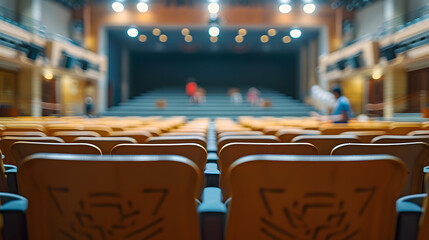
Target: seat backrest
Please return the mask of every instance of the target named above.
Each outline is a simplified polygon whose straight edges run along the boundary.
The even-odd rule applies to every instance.
[[[241,158],[233,163],[229,170],[230,177],[228,184],[231,190],[231,197],[225,240],[246,239],[313,239],[317,240],[336,239],[366,239],[389,240],[393,239],[395,223],[395,202],[405,181],[406,173],[406,167],[403,162],[391,155],[330,156],[262,155],[254,155]]]
[[[129,137],[134,138],[137,142],[138,143],[143,143],[152,135],[147,131],[115,131],[110,133],[110,136],[115,137]]]
[[[411,142],[407,143],[374,144],[355,143],[343,144],[336,147],[332,150],[332,155],[351,155],[374,154],[390,154],[402,160],[407,165],[408,173],[406,184],[402,190],[401,195],[417,194],[422,192],[423,174],[423,168],[429,165],[429,145],[422,142]]]
[[[295,129],[282,129],[284,130],[279,130],[277,133],[277,137],[279,138],[281,142],[288,143],[292,141],[292,139],[296,137],[296,136],[305,135],[320,135],[321,133],[321,132],[317,130],[313,130]]]
[[[42,132],[36,131],[36,132],[18,131],[4,131],[0,133],[1,135],[1,137],[12,136],[16,136],[33,137],[46,137],[46,134]]]
[[[38,142],[59,143],[64,143],[64,142],[61,138],[53,137],[25,137],[21,136],[21,137],[8,136],[0,139],[0,148],[4,155],[5,156],[4,163],[9,164],[15,165],[16,167],[17,163],[16,160],[15,160],[11,151],[11,146],[15,143],[21,141],[34,142]]]
[[[352,131],[348,132],[344,132],[340,134],[343,135],[352,135],[358,137],[359,141],[363,143],[369,143],[371,142],[373,138],[386,134],[386,132],[384,131]]]
[[[52,133],[53,136],[58,137],[62,139],[67,143],[71,143],[72,142],[78,137],[100,137],[100,136],[97,132],[91,131],[57,131]]]
[[[57,143],[35,142],[15,142],[11,147],[11,152],[17,164],[18,168],[21,166],[23,160],[27,157],[33,154],[40,153],[58,153],[81,154],[89,154],[102,155],[101,150],[96,146],[91,144],[85,143]]]
[[[46,132],[49,136],[52,136],[54,132],[61,131],[81,131],[83,130],[83,126],[79,124],[47,124],[46,126],[45,124]]]
[[[355,136],[343,135],[304,135],[302,136],[298,136],[293,139],[292,142],[307,142],[313,144],[318,150],[320,155],[330,155],[331,152],[334,147],[341,144],[348,143],[360,143],[359,139]]]
[[[200,239],[199,226],[196,208],[195,199],[200,182],[202,177],[196,165],[191,161],[181,156],[162,155],[158,156],[151,155],[145,156],[104,156],[60,154],[35,154],[23,161],[18,177],[20,193],[28,199],[30,203],[26,214],[28,226],[29,239],[40,240],[79,239],[120,239],[184,239],[195,240]]]
[[[5,127],[5,131],[16,131],[35,132],[44,132],[45,130],[45,128],[40,124],[22,123],[10,123],[12,124],[7,124]]]
[[[269,135],[265,135],[257,136],[259,135],[255,135],[251,136],[226,136],[218,139],[217,148],[219,153],[223,147],[227,144],[236,142],[251,143],[278,143],[279,139],[275,136]]]
[[[417,122],[396,122],[391,124],[389,129],[388,132],[389,135],[405,135],[409,133],[410,132],[422,129],[422,124]]]
[[[145,141],[148,144],[161,144],[180,143],[194,143],[199,144],[205,148],[207,147],[207,144],[205,138],[200,136],[161,136],[157,137],[151,137]]]
[[[223,132],[218,135],[218,138],[221,138],[227,136],[255,136],[264,135],[264,133],[260,131],[244,131],[240,132]]]
[[[424,142],[429,144],[429,135],[427,136],[418,136],[398,135],[381,135],[383,136],[374,137],[376,138],[372,139],[371,143],[395,143],[414,142]]]
[[[406,135],[415,136],[422,136],[429,135],[429,130],[416,130],[411,132],[410,132]]]
[[[112,149],[117,145],[122,144],[135,144],[137,143],[135,139],[128,137],[79,137],[74,140],[74,143],[89,143],[94,145],[98,147],[101,151],[103,155],[108,155],[110,154]]]
[[[109,137],[113,131],[111,127],[102,125],[83,125],[83,130],[88,131],[90,131],[97,132],[100,136],[105,137]]]
[[[121,144],[114,147],[111,152],[112,155],[179,155],[187,158],[194,162],[203,174],[207,160],[207,151],[200,144],[192,143],[179,143],[177,144]]]
[[[317,148],[311,144],[307,143],[229,143],[223,147],[219,154],[218,167],[221,173],[219,181],[219,185],[222,189],[223,198],[224,200],[228,199],[230,195],[227,183],[229,177],[228,172],[229,167],[238,159],[245,156],[249,155],[260,154],[281,154],[304,155],[317,155],[318,153]]]

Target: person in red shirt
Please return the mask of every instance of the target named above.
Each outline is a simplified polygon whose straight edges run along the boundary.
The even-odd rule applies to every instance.
[[[197,89],[197,85],[194,79],[193,78],[189,78],[187,83],[186,86],[186,93],[189,97],[190,102],[195,102],[195,94]]]

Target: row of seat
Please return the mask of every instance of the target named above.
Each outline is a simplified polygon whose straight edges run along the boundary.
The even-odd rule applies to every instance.
[[[10,146],[11,155],[18,160],[18,192],[30,200],[27,216],[42,216],[44,224],[56,226],[56,230],[35,224],[37,218],[28,219],[29,236],[38,236],[33,239],[80,239],[79,236],[90,236],[94,239],[157,239],[222,239],[224,233],[227,239],[355,239],[391,239],[395,233],[395,200],[402,195],[422,192],[423,170],[428,160],[428,144],[411,139],[406,143],[382,144],[347,143],[339,146],[333,145],[325,154],[342,156],[317,156],[326,144],[326,139],[319,144],[306,142],[280,143],[278,136],[262,135],[263,131],[245,126],[228,119],[216,119],[213,125],[206,119],[199,119],[187,123],[183,122],[162,130],[158,136],[152,138],[154,142],[147,140],[145,144],[129,143],[112,146],[101,156],[102,151],[96,145],[85,143],[43,143],[18,141]],[[125,199],[134,197],[138,192],[143,194],[141,202],[147,202],[146,207]],[[180,204],[189,203],[189,199],[199,199],[198,208],[190,208]],[[130,221],[137,221],[134,216],[142,216],[140,228],[128,222],[127,213],[131,214]],[[90,155],[67,155],[57,153],[84,153],[84,146],[94,150]],[[73,179],[91,173],[96,179],[90,180]],[[309,137],[340,137],[325,135],[298,135],[294,138]],[[98,225],[89,219],[103,218],[107,215],[116,216],[110,219],[101,219]],[[398,226],[396,235],[404,234],[409,237],[409,233]],[[172,205],[167,205],[167,195],[174,194]],[[215,174],[218,169],[218,179],[214,181],[207,177]],[[31,207],[32,201],[43,207],[37,210]],[[157,215],[162,206],[166,206],[165,215]],[[40,209],[49,209],[55,211],[40,215]],[[147,174],[151,179],[138,176],[137,170],[142,170],[141,174]],[[187,194],[190,187],[194,193],[185,198],[180,193]],[[228,212],[228,224],[224,232],[224,220]],[[42,228],[45,235],[33,235]],[[44,192],[45,196],[33,196],[39,191]],[[189,228],[176,221],[189,222]],[[196,178],[189,176],[188,172],[196,172]],[[136,191],[147,183],[149,187]],[[182,212],[177,213],[177,207],[183,207]],[[152,218],[142,215],[152,212]],[[55,172],[45,174],[45,169]],[[189,179],[192,183],[181,185]],[[128,183],[134,177],[136,182]],[[180,218],[188,215],[190,219]],[[126,185],[131,184],[128,192]],[[76,192],[79,196],[70,196]],[[94,226],[100,227],[96,232]],[[364,181],[361,176],[368,177]],[[71,207],[66,209],[60,205]],[[214,154],[215,158],[207,157]]]

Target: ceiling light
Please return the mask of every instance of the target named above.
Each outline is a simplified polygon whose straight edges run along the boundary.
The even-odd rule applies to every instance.
[[[213,37],[217,37],[220,33],[220,29],[218,27],[214,26],[210,27],[208,31],[209,35]]]
[[[263,43],[267,43],[269,41],[269,37],[267,35],[263,35],[260,37],[260,41]]]
[[[147,12],[149,8],[148,4],[146,2],[142,2],[142,1],[138,3],[137,6],[136,5],[138,11],[141,12]]]
[[[281,4],[279,7],[279,11],[282,13],[287,13],[291,12],[292,8],[293,7],[289,4]]]
[[[159,36],[161,34],[161,30],[158,28],[154,28],[152,32],[154,36]]]
[[[239,28],[238,34],[242,36],[248,35],[247,34],[247,30],[243,28],[241,28],[240,30]]]
[[[193,38],[191,35],[186,35],[184,38],[185,41],[189,43],[190,42],[192,42]]]
[[[277,33],[276,29],[269,29],[268,31],[268,35],[271,36],[275,36]]]
[[[283,43],[290,43],[291,42],[291,38],[288,36],[284,36],[282,39]]]
[[[140,38],[138,38],[140,42],[146,42],[147,40],[147,36],[143,34],[138,37]]]
[[[212,36],[211,35],[210,40],[212,43],[216,43],[218,41],[218,37]]]
[[[163,34],[159,36],[159,40],[162,42],[166,42],[167,40],[167,36],[164,34]]]
[[[184,36],[189,35],[190,34],[190,30],[188,28],[184,28],[181,30],[181,34]]]
[[[235,41],[238,43],[242,43],[244,39],[242,35],[238,35],[235,37]]]
[[[140,33],[139,32],[135,27],[130,27],[127,31],[128,36],[133,37],[131,38],[138,37],[136,36]]]
[[[297,38],[301,37],[302,33],[300,29],[296,28],[292,29],[290,32],[290,36],[293,38]]]
[[[219,12],[220,8],[219,4],[215,2],[213,2],[208,5],[208,10],[211,14],[215,14]]]
[[[316,9],[316,5],[312,3],[308,3],[303,6],[303,11],[308,14],[309,14],[313,13]]]
[[[44,78],[49,80],[53,79],[53,74],[51,72],[47,72],[44,74]]]
[[[382,72],[380,71],[376,71],[372,74],[372,78],[375,80],[377,80],[381,78],[382,76]]]
[[[115,12],[119,12],[118,13],[123,11],[124,10],[124,6],[123,3],[119,2],[120,1],[116,1],[112,3],[112,8]]]

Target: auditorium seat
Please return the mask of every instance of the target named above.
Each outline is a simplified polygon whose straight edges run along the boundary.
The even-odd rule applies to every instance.
[[[40,240],[79,239],[178,239],[196,240],[200,238],[199,225],[195,199],[202,179],[199,169],[193,162],[181,156],[163,155],[133,156],[107,156],[56,154],[33,154],[23,162],[18,177],[20,190],[30,203],[27,212],[27,218],[29,239]]]
[[[160,136],[189,136],[194,136],[206,138],[206,135],[208,134],[201,132],[166,132],[168,133],[164,133]]]
[[[374,154],[390,154],[402,160],[406,164],[408,171],[407,181],[401,192],[402,195],[421,193],[423,188],[422,187],[424,175],[423,168],[429,165],[429,145],[422,142],[411,142],[407,143],[374,144],[356,143],[343,144],[336,147],[332,150],[332,155],[351,155]]]
[[[194,162],[198,167],[202,175],[204,173],[207,161],[207,151],[200,144],[192,143],[177,143],[175,144],[171,143],[169,144],[122,144],[118,145],[112,149],[111,154],[114,155],[177,155],[185,157],[190,160]],[[205,185],[204,186],[204,180],[201,185],[200,192],[201,193]]]
[[[240,142],[238,143],[230,143],[225,145],[222,149],[219,154],[218,166],[220,173],[219,185],[222,190],[223,200],[227,200],[230,196],[230,192],[227,184],[229,181],[229,169],[232,164],[238,159],[245,156],[249,155],[260,154],[280,154],[303,155],[317,155],[318,153],[316,147],[311,144],[307,143],[246,143]]]
[[[109,155],[114,147],[119,144],[128,144],[126,143],[137,144],[136,140],[130,137],[79,137],[74,140],[74,143],[87,143],[92,144],[98,147],[101,151],[103,155]]]
[[[388,130],[388,134],[391,135],[406,135],[410,132],[423,129],[422,128],[422,124],[421,123],[413,122],[395,122],[390,125],[390,129]]]
[[[420,136],[429,135],[429,130],[417,130],[415,131],[410,132],[406,135],[413,136]]]
[[[295,129],[282,129],[277,132],[277,136],[280,140],[280,142],[282,142],[287,143],[293,141],[291,140],[297,136],[304,135],[320,135],[321,133],[321,132],[317,130],[313,130]]]
[[[86,143],[57,143],[35,142],[15,142],[11,147],[11,152],[17,164],[18,168],[22,165],[23,160],[27,157],[33,154],[40,153],[58,153],[81,154],[87,154],[102,155],[101,150],[96,146],[92,144]]]
[[[413,142],[423,142],[429,144],[429,136],[425,136],[423,135],[419,136],[399,135],[381,135],[383,136],[378,136],[374,138],[371,142],[372,143],[394,143]]]
[[[137,143],[143,143],[152,135],[147,131],[131,131],[128,130],[124,131],[115,131],[110,133],[110,136],[115,137],[130,137],[135,139]]]
[[[384,131],[364,131],[358,130],[360,131],[356,131],[342,132],[341,135],[350,135],[358,137],[359,141],[363,143],[369,143],[373,140],[372,139],[378,136],[384,135],[387,133]]]
[[[179,143],[194,143],[199,144],[205,148],[207,148],[207,144],[206,141],[204,137],[196,136],[161,136],[157,137],[151,137],[145,141],[148,144],[160,144]]]
[[[394,238],[395,222],[395,202],[405,181],[406,175],[406,165],[395,157],[388,155],[330,156],[259,155],[254,155],[241,158],[232,164],[229,171],[230,177],[229,184],[232,198],[229,203],[229,208],[225,240],[248,239],[353,239],[390,240]]]
[[[100,136],[97,132],[91,131],[56,131],[54,132],[53,132],[52,136],[61,138],[62,139],[67,143],[71,143],[72,142],[78,137],[100,137]]]
[[[113,131],[111,127],[107,126],[99,125],[83,125],[83,130],[86,131],[91,131],[96,132],[102,137],[109,137]]]
[[[344,132],[356,130],[355,128],[350,127],[346,125],[342,126],[338,126],[334,125],[335,126],[323,127],[319,128],[319,132],[320,131],[322,135],[336,135],[340,134]]]
[[[5,125],[5,131],[11,131],[18,132],[16,131],[33,132],[37,131],[40,132],[45,132],[45,128],[40,124],[21,123],[16,123],[14,120],[14,123],[9,123]]]
[[[49,136],[51,136],[55,133],[53,132],[62,131],[81,131],[83,130],[83,126],[79,124],[74,124],[69,123],[65,124],[45,124],[46,132]]]
[[[42,132],[36,131],[37,132],[31,131],[4,131],[0,133],[1,138],[2,137],[11,136],[20,137],[18,136],[31,137],[46,137],[46,134]]]
[[[218,139],[217,146],[218,152],[219,154],[221,150],[226,144],[238,142],[243,143],[250,143],[248,142],[255,143],[278,143],[279,139],[275,136],[269,135],[262,135],[260,136],[226,136]]]
[[[260,131],[243,131],[239,132],[223,132],[218,135],[218,138],[220,138],[228,136],[255,136],[264,135],[264,133]]]
[[[21,137],[23,136],[17,137],[9,136],[7,137],[3,137],[0,141],[0,148],[4,155],[5,156],[4,163],[13,165],[17,166],[17,162],[16,161],[13,157],[13,155],[11,151],[11,147],[14,143],[22,141],[33,142],[38,142],[59,143],[64,143],[64,142],[61,138],[53,137]]]
[[[338,145],[346,143],[360,143],[359,139],[355,136],[343,135],[301,135],[303,136],[298,136],[294,138],[291,142],[295,142],[296,143],[301,142],[305,142],[313,144],[318,150],[320,155],[330,155],[333,148]]]

